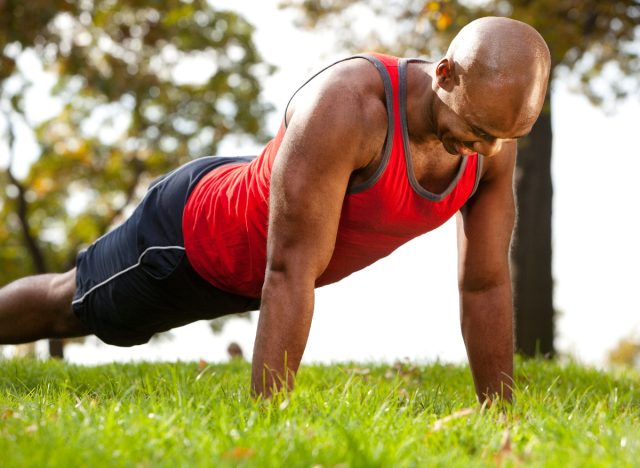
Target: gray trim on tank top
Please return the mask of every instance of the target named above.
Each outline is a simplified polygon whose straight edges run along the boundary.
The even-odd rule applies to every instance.
[[[283,120],[285,129],[288,127],[287,116],[288,107],[291,103],[293,99],[298,93],[303,88],[314,79],[322,73],[337,64],[356,58],[364,58],[360,56],[351,56],[334,62],[326,66],[318,71],[305,81],[302,85],[297,88],[291,96],[285,107],[284,112]]]
[[[386,68],[380,60],[369,54],[359,54],[342,59],[331,64],[325,67],[313,75],[298,88],[292,95],[285,108],[283,121],[286,129],[288,124],[286,116],[289,105],[299,91],[316,77],[328,69],[337,64],[354,59],[365,59],[374,65],[380,74],[383,82],[385,93],[385,100],[387,111],[388,129],[382,157],[379,166],[371,177],[367,180],[348,189],[346,194],[352,194],[364,191],[374,185],[382,175],[388,164],[393,143],[393,138],[395,122],[394,118],[393,101],[393,89],[390,77]]]
[[[384,172],[388,164],[390,157],[393,145],[395,127],[395,123],[393,101],[393,88],[389,74],[385,66],[380,60],[373,56],[368,54],[355,56],[366,59],[376,67],[382,79],[385,93],[385,101],[387,112],[387,118],[388,128],[382,157],[379,165],[374,174],[367,180],[348,189],[346,193],[352,194],[361,192],[373,186],[380,178]]]
[[[420,59],[400,59],[398,68],[399,78],[399,99],[401,124],[407,174],[410,185],[417,194],[432,201],[438,202],[442,200],[451,193],[458,183],[463,174],[468,161],[468,156],[462,156],[462,161],[456,175],[447,188],[439,194],[436,194],[427,190],[419,184],[414,172],[409,145],[407,118],[406,111],[407,89],[407,67],[409,62],[425,62]]]
[[[484,161],[484,155],[477,153],[477,162],[476,177],[474,185],[471,193],[468,198],[470,198],[474,195],[478,188],[479,184],[482,174],[482,169]]]

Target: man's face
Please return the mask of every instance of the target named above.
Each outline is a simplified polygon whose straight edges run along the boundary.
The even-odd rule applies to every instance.
[[[435,118],[437,135],[446,151],[454,155],[466,155],[477,152],[487,157],[491,157],[499,152],[503,142],[520,138],[529,133],[537,117],[541,104],[537,96],[534,102],[530,99],[525,100],[516,86],[511,86],[500,83],[485,83],[484,86],[459,86],[448,92],[442,89],[438,90],[435,108]]]

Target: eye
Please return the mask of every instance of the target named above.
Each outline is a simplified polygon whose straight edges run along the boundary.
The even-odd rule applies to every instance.
[[[496,141],[497,139],[496,137],[489,135],[484,135],[483,137],[487,142],[492,143]]]
[[[497,139],[498,138],[478,128],[474,127],[471,128],[471,129],[474,135],[489,143],[494,143]]]
[[[483,132],[479,132],[478,135],[481,138],[486,141],[490,143],[493,143],[496,139],[497,138],[493,136],[485,133]]]

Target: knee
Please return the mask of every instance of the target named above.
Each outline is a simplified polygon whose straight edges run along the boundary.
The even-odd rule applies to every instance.
[[[58,338],[81,336],[88,334],[87,330],[73,312],[72,303],[76,288],[75,283],[76,274],[75,268],[68,272],[54,275],[50,280],[48,294],[51,301],[56,312],[51,326],[52,332]]]
[[[65,273],[50,275],[47,293],[48,298],[57,308],[62,309],[66,308],[70,310],[71,306],[71,302],[75,293],[75,288],[76,270],[75,268]]]

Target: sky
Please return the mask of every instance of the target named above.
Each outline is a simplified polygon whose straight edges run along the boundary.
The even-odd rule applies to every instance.
[[[552,95],[554,143],[552,169],[554,188],[553,221],[553,272],[555,288],[554,299],[558,312],[556,345],[559,350],[586,364],[603,365],[608,351],[623,337],[640,337],[640,296],[636,290],[640,260],[637,176],[640,172],[640,149],[632,144],[639,130],[640,100],[636,97],[624,101],[613,114],[607,114],[589,104],[584,97],[571,93],[565,84],[555,81]],[[317,290],[314,320],[303,362],[364,361],[380,360],[388,362],[406,358],[423,362],[431,361],[464,362],[466,356],[459,329],[454,222],[449,222],[441,228],[409,243],[378,263],[333,285]],[[256,27],[255,40],[265,60],[279,67],[279,71],[264,82],[264,97],[277,107],[268,122],[270,132],[275,133],[290,94],[316,70],[345,55],[320,35],[300,31],[292,26],[292,13],[276,10],[276,2],[215,1],[216,7],[239,11]],[[258,318],[255,313],[251,320],[234,319],[227,324],[222,334],[212,337],[207,325],[201,322],[174,330],[170,338],[157,343],[129,348],[110,347],[91,337],[84,345],[67,345],[66,356],[71,362],[86,363],[138,360],[225,360],[226,346],[232,341],[238,342],[248,357],[251,353]],[[220,154],[229,155],[260,151],[253,143],[233,139],[222,145]]]

